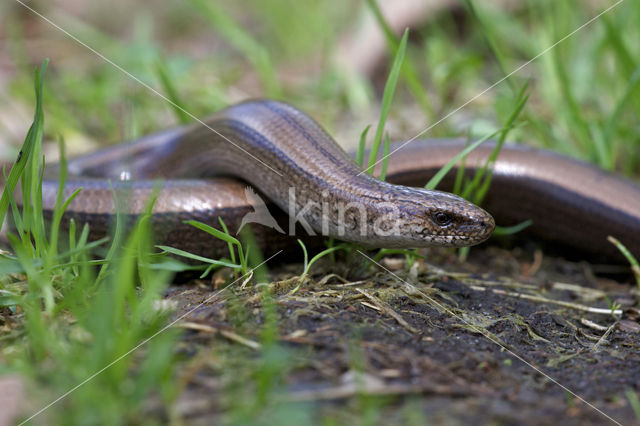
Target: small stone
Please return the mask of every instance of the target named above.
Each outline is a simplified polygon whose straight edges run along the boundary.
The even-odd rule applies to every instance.
[[[622,320],[617,323],[617,328],[622,331],[633,332],[635,333],[640,332],[640,324],[634,321],[628,320]]]

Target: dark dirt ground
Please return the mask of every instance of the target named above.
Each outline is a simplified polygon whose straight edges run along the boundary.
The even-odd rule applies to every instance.
[[[287,364],[280,372],[278,393],[289,406],[313,407],[314,412],[346,421],[359,419],[353,412],[373,407],[385,423],[407,423],[407,413],[422,424],[608,424],[612,423],[633,424],[638,421],[624,390],[640,390],[640,331],[637,287],[630,276],[617,275],[619,281],[594,275],[595,266],[542,256],[542,251],[472,249],[468,261],[460,261],[455,252],[436,249],[423,252],[429,261],[418,260],[408,271],[404,257],[383,259],[381,267],[359,261],[331,263],[328,258],[314,270],[313,278],[292,295],[297,280],[286,280],[299,274],[303,265],[285,264],[271,270],[272,278],[283,280],[269,285],[276,308],[277,347],[286,351]],[[237,375],[247,374],[247,386],[253,386],[251,367],[232,368],[248,359],[260,364],[255,348],[261,347],[259,330],[269,318],[263,293],[255,286],[229,288],[188,315],[181,326],[188,329],[182,344],[186,364],[181,382],[184,390],[175,409],[192,424],[206,424],[234,407],[234,398],[242,398],[242,389],[230,392],[228,384],[242,382]],[[166,296],[180,316],[212,296],[215,281],[173,286]],[[609,305],[618,303],[620,312],[612,316]],[[598,307],[600,312],[586,311]]]

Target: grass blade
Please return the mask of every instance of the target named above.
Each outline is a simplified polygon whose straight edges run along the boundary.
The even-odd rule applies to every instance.
[[[241,245],[240,241],[229,234],[212,227],[204,223],[194,220],[189,220],[184,222],[185,223],[195,227],[212,235],[219,239],[235,245],[239,246]]]
[[[428,92],[422,84],[420,80],[419,75],[410,57],[407,57],[402,65],[401,70],[409,89],[410,94],[414,97],[427,117],[433,116],[433,108],[426,95]],[[367,0],[367,3],[383,32],[388,45],[392,53],[396,56],[401,44],[385,19],[376,1],[374,0]]]
[[[364,168],[364,158],[366,142],[366,137],[368,132],[371,127],[371,123],[365,127],[365,128],[361,134],[360,137],[356,157],[356,162],[360,168]]]
[[[164,62],[157,62],[155,67],[156,73],[167,96],[171,102],[171,106],[178,121],[183,124],[189,123],[191,121],[191,117],[186,112],[186,105],[179,96],[169,72],[168,68]]]
[[[615,245],[618,249],[624,256],[630,264],[636,280],[638,286],[640,289],[640,265],[635,257],[626,247],[625,245],[616,238],[612,236],[608,236],[608,241]]]
[[[384,89],[381,107],[381,111],[372,148],[369,155],[368,166],[366,170],[369,174],[373,174],[373,166],[375,163],[382,139],[384,128],[388,114],[390,110],[392,100],[394,95],[398,80],[401,65],[402,65],[405,55],[408,37],[408,30],[405,30],[396,55]]]
[[[476,141],[469,145],[454,157],[437,172],[429,181],[425,186],[426,189],[435,189],[444,177],[461,159],[465,157],[471,152],[483,143],[492,138],[500,132],[498,131],[484,137]]]
[[[23,174],[29,160],[32,156],[36,146],[42,138],[44,122],[44,118],[42,106],[43,84],[44,75],[49,61],[45,59],[40,68],[36,68],[35,75],[36,109],[35,108],[34,119],[25,139],[25,142],[5,182],[5,187],[0,198],[0,223],[4,223],[4,221],[9,204],[9,198],[14,192],[19,179]],[[23,199],[23,203],[28,204],[28,200]]]

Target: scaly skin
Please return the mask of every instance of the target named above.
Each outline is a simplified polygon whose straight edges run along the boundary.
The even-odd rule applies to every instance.
[[[106,231],[108,222],[115,211],[112,192],[107,179],[112,179],[112,187],[126,198],[119,211],[133,216],[142,212],[154,188],[153,180],[158,180],[158,198],[153,208],[157,242],[214,256],[218,248],[212,248],[210,240],[188,229],[181,223],[185,218],[192,217],[218,227],[218,216],[223,217],[228,225],[237,225],[244,214],[253,211],[245,196],[245,186],[210,177],[220,175],[237,177],[257,188],[266,198],[297,219],[305,231],[373,247],[467,246],[482,242],[490,236],[494,228],[493,218],[484,210],[455,195],[383,182],[361,172],[355,163],[314,120],[290,105],[273,101],[250,101],[227,108],[206,121],[206,126],[198,124],[153,135],[130,144],[108,149],[70,161],[68,167],[70,175],[65,188],[66,195],[81,187],[85,188],[70,205],[66,216],[90,223],[98,235]],[[53,210],[57,188],[56,169],[51,168],[43,184],[44,210]],[[257,233],[274,234],[272,229],[255,226]],[[268,244],[271,236],[257,235]],[[289,232],[289,223],[281,228]]]

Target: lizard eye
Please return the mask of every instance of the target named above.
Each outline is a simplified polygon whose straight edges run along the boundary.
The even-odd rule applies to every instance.
[[[449,214],[442,211],[438,211],[433,214],[433,219],[435,223],[439,226],[444,227],[448,225],[452,222],[452,218]]]

